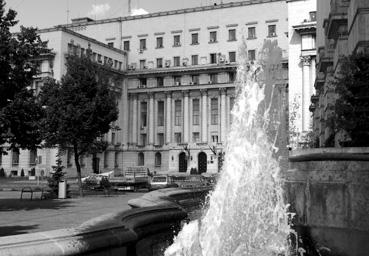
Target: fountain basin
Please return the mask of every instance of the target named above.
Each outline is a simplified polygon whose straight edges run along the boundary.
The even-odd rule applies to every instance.
[[[161,255],[163,250],[170,244],[176,232],[180,229],[181,221],[185,220],[187,216],[185,212],[177,207],[165,206],[160,207],[151,207],[135,209],[105,215],[89,221],[75,228],[57,230],[27,234],[3,237],[0,240],[0,255],[5,256],[12,255],[35,256],[84,255],[113,255],[126,256]]]
[[[331,251],[331,255],[354,256],[368,256],[369,247],[369,148],[322,148],[320,149],[308,149],[292,151],[289,157],[289,169],[284,173],[287,202],[291,204],[291,210],[296,213],[295,224],[298,231],[310,239],[316,248],[328,247]]]

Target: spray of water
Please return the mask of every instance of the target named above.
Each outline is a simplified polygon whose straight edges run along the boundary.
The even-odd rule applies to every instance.
[[[288,221],[288,216],[282,196],[282,189],[278,163],[273,157],[273,145],[268,138],[266,128],[268,124],[268,112],[270,108],[266,107],[264,113],[260,113],[259,103],[265,102],[264,85],[258,81],[259,74],[263,72],[261,65],[251,65],[243,64],[238,68],[237,97],[232,113],[233,121],[231,131],[227,139],[225,165],[216,187],[209,198],[209,205],[202,218],[185,225],[172,244],[166,251],[165,256],[251,256],[289,255],[287,238],[291,231]]]

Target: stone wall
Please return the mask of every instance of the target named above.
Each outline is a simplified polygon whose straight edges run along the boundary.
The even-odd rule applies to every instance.
[[[285,174],[286,181],[285,185],[287,201],[291,204],[291,210],[296,213],[295,222],[298,230],[305,230],[312,239],[316,248],[325,247],[332,249],[332,255],[340,255],[361,256],[368,255],[369,247],[369,205],[369,165],[368,148],[354,149],[326,149],[302,150],[290,153],[290,160],[289,169]]]

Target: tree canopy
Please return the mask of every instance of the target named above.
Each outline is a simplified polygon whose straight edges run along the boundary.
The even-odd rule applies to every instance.
[[[9,149],[18,148],[35,148],[41,141],[41,136],[39,126],[39,121],[42,117],[42,113],[40,105],[36,100],[34,92],[31,89],[32,82],[35,76],[38,72],[38,64],[35,59],[48,52],[47,47],[47,42],[42,41],[37,33],[35,28],[26,28],[21,26],[19,34],[12,34],[9,29],[17,24],[16,15],[17,13],[10,8],[6,13],[4,0],[0,0],[0,96],[0,145],[6,145]]]
[[[369,63],[369,54],[355,54],[344,58],[342,63],[340,72],[333,82],[333,85],[337,94],[337,99],[334,106],[335,111],[331,121],[332,125],[336,132],[343,131],[349,135],[347,139],[341,141],[341,146],[369,146]]]
[[[88,56],[68,56],[66,63],[66,73],[62,78],[60,82],[53,80],[46,81],[41,93],[41,101],[43,105],[45,113],[45,118],[42,123],[45,146],[57,146],[63,149],[73,148],[74,158],[79,178],[81,177],[81,171],[79,161],[80,156],[89,152],[99,144],[99,138],[109,131],[111,127],[111,123],[118,118],[118,111],[116,102],[116,98],[109,87],[109,77],[102,67],[92,62]]]

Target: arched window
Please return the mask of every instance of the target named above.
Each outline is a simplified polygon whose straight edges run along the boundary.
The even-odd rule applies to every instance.
[[[144,153],[140,152],[138,155],[138,166],[144,166]]]
[[[160,167],[161,165],[161,153],[159,152],[158,151],[155,155],[155,165],[156,167]]]

